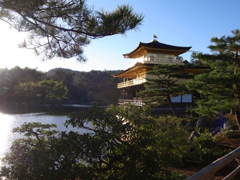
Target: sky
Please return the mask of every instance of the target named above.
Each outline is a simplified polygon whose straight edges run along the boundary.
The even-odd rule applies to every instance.
[[[55,58],[51,60],[43,61],[30,50],[18,48],[18,44],[24,39],[25,33],[16,32],[14,29],[10,29],[8,24],[0,21],[0,57],[1,59],[0,68],[11,68],[16,66],[23,67],[35,68],[41,71],[46,72],[54,68],[65,68],[80,71],[103,70],[126,70],[131,59],[124,58],[122,54],[129,53],[138,46],[139,42],[148,43],[153,39],[153,35],[158,36],[157,40],[162,43],[178,46],[192,46],[191,50],[206,53],[211,53],[207,47],[211,44],[211,37],[220,37],[224,35],[231,35],[231,30],[240,29],[240,13],[239,9],[240,5],[240,0],[203,0],[199,1],[181,0],[106,0],[88,0],[87,4],[97,10],[102,9],[108,11],[113,11],[118,5],[127,4],[133,7],[135,13],[141,13],[145,16],[141,26],[136,30],[129,31],[124,35],[116,35],[94,40],[84,49],[84,55],[88,58],[87,62],[79,62],[75,59],[65,59]],[[190,60],[192,52],[188,52],[182,55],[185,60]]]

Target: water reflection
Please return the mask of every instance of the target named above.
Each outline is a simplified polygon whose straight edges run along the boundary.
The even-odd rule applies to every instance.
[[[65,115],[60,116],[56,115],[48,115],[45,113],[38,113],[18,114],[6,114],[0,113],[0,157],[2,158],[6,152],[8,152],[10,147],[12,143],[15,139],[24,137],[17,133],[13,133],[12,130],[13,128],[18,127],[25,123],[34,122],[40,122],[43,124],[52,124],[52,123],[57,125],[57,130],[61,131],[70,130],[74,130],[71,127],[67,129],[65,128],[64,124],[67,119],[67,116]],[[0,162],[0,167],[2,164],[0,160]]]
[[[12,141],[9,141],[9,139],[12,133],[11,134],[12,130],[12,122],[11,117],[10,117],[7,115],[0,113],[0,148],[1,146],[0,151],[0,157],[1,159],[3,155],[8,149],[9,148]],[[2,164],[0,160],[0,162],[0,167]]]
[[[50,112],[39,112],[29,113],[31,112],[21,114],[20,112],[15,113],[5,112],[1,111],[3,112],[0,112],[0,158],[3,157],[6,152],[8,152],[11,145],[14,140],[18,138],[22,138],[23,136],[17,133],[12,133],[12,129],[16,127],[18,127],[25,123],[34,122],[39,122],[43,124],[56,124],[57,126],[56,130],[61,131],[71,131],[69,130],[77,131],[80,133],[85,133],[90,131],[74,128],[70,126],[69,125],[67,130],[65,126],[64,125],[65,121],[68,119],[67,114],[66,112],[65,115],[62,111],[62,113]],[[85,125],[91,127],[90,123]],[[1,160],[0,162],[0,168],[2,165]]]

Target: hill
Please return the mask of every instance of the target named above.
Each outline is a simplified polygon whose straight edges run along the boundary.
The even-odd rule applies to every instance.
[[[112,76],[121,70],[101,71],[93,71],[87,72],[79,71],[75,71],[68,69],[58,68],[52,69],[46,73],[39,71],[35,69],[15,67],[11,69],[0,69],[0,93],[2,98],[1,103],[15,102],[18,103],[30,103],[34,101],[34,104],[39,103],[57,103],[78,104],[82,104],[86,105],[93,104],[106,105],[117,104],[120,93],[119,89],[117,89],[117,84],[121,80]],[[54,99],[35,99],[29,96],[29,93],[16,92],[16,88],[23,84],[32,83],[37,83],[44,80],[52,80],[60,82],[67,87],[68,91],[67,99],[61,100],[61,101]]]

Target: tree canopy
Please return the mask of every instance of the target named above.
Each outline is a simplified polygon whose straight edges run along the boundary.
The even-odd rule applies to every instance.
[[[126,31],[136,29],[141,23],[144,15],[135,13],[130,5],[126,5],[118,6],[114,11],[110,12],[101,10],[97,11],[94,10],[86,4],[87,0],[44,0],[0,0],[0,20],[5,21],[20,32],[29,32],[29,37],[22,43],[22,47],[33,49],[37,55],[41,55],[45,59],[50,59],[54,57],[61,57],[66,58],[77,57],[78,60],[85,60],[83,53],[83,47],[89,44],[91,40],[117,34],[124,34]]]
[[[25,138],[18,139],[12,144],[10,152],[6,154],[4,161],[7,165],[2,168],[0,174],[8,177],[12,179],[42,179],[46,180],[51,179],[91,179],[95,180],[112,179],[140,180],[153,179],[178,179],[176,174],[172,174],[167,167],[181,162],[182,157],[188,146],[185,129],[175,120],[155,119],[150,116],[146,116],[147,109],[143,107],[140,109],[134,106],[122,107],[111,107],[107,109],[103,109],[95,107],[87,112],[75,112],[71,114],[66,126],[72,126],[79,129],[80,131],[58,132],[53,129],[55,125],[46,125],[39,123],[26,123],[19,127],[14,129],[14,132],[23,134]],[[171,136],[174,132],[175,136]]]
[[[34,102],[34,104],[38,105],[44,103],[61,103],[82,104],[87,105],[96,103],[100,105],[104,105],[117,104],[119,95],[119,89],[117,89],[117,84],[120,80],[111,76],[117,71],[95,71],[85,72],[75,71],[67,69],[56,68],[44,73],[35,69],[25,68],[21,68],[17,66],[11,69],[0,69],[0,104],[21,103],[26,104]]]
[[[210,54],[205,54],[199,53],[195,55],[195,57],[206,64],[210,65],[211,69],[194,77],[194,81],[187,84],[188,88],[196,90],[200,93],[201,97],[197,102],[198,106],[196,107],[196,111],[201,114],[206,115],[212,115],[224,110],[228,112],[231,108],[235,110],[235,116],[237,121],[240,129],[240,103],[239,105],[240,97],[240,60],[239,56],[240,48],[240,32],[238,29],[231,32],[234,34],[231,36],[213,37],[210,41],[214,44],[207,47],[214,53]]]
[[[68,89],[62,82],[56,81],[52,79],[48,80],[46,78],[46,74],[42,72],[35,69],[25,68],[23,69],[17,66],[9,70],[7,69],[0,69],[0,103],[9,103],[13,102],[20,103],[33,102],[37,104],[45,100],[55,102],[61,102],[62,100],[67,98]]]
[[[60,82],[52,80],[43,80],[36,83],[31,82],[21,83],[20,83],[16,86],[15,87],[15,94],[19,95],[17,96],[22,96],[26,99],[27,98],[30,100],[35,101],[35,102],[39,100],[58,100],[60,101],[67,98],[67,95],[68,91],[67,87],[62,84],[62,82]]]
[[[143,91],[139,94],[144,97],[144,103],[154,105],[152,106],[157,106],[165,104],[168,104],[170,108],[175,116],[178,116],[174,106],[172,102],[171,98],[176,96],[185,94],[189,91],[185,88],[183,80],[192,78],[193,76],[184,71],[186,67],[186,65],[156,65],[158,66],[154,66],[152,71],[148,71],[147,73],[152,76],[151,78],[147,78],[147,82],[144,85],[146,90]]]

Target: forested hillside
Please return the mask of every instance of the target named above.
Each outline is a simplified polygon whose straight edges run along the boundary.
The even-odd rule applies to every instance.
[[[94,71],[86,72],[74,71],[67,69],[63,69],[57,68],[45,73],[35,69],[15,67],[11,69],[0,69],[0,103],[4,104],[9,103],[33,103],[37,104],[44,103],[50,103],[91,104],[96,103],[100,105],[105,105],[116,104],[119,97],[119,91],[117,88],[117,84],[120,80],[111,76],[119,71]]]

